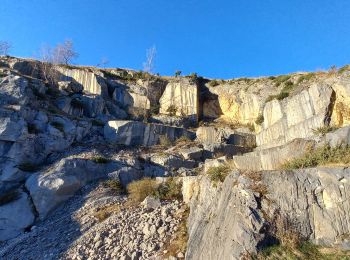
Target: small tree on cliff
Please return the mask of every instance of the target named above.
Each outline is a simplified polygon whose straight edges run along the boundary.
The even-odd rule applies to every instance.
[[[62,44],[60,43],[54,48],[52,53],[53,57],[53,63],[69,65],[74,59],[78,57],[78,53],[74,50],[74,48],[72,40],[66,39]]]
[[[10,50],[12,47],[12,46],[9,42],[5,41],[0,41],[0,55],[4,56],[8,55]]]
[[[143,64],[144,71],[152,74],[154,70],[154,65],[156,54],[156,48],[157,47],[153,46],[147,50],[146,56],[146,60]]]

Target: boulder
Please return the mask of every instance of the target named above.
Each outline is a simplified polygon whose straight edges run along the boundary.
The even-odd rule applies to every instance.
[[[195,168],[198,164],[196,161],[183,159],[179,156],[167,154],[154,154],[150,156],[150,161],[155,164],[164,167],[164,168],[169,170],[173,169],[176,170],[182,168],[182,167],[190,169]]]
[[[70,93],[82,93],[83,89],[83,87],[82,85],[77,83],[73,81],[60,81],[57,83],[60,90],[62,90],[66,91]]]
[[[159,124],[145,123],[137,121],[123,121],[110,121],[105,125],[104,130],[104,136],[106,140],[113,143],[133,146],[138,145],[151,146],[159,143],[160,136],[167,136],[168,140],[174,141],[182,136],[190,137],[190,139],[194,139],[195,135],[194,133],[182,128],[178,128]]]
[[[21,118],[19,118],[16,120],[13,119],[8,117],[1,117],[0,120],[0,140],[3,141],[9,141],[14,142],[18,140],[19,138],[24,136],[28,133],[27,129],[27,125],[25,121]]]
[[[203,148],[198,147],[194,146],[195,147],[185,148],[180,150],[179,152],[185,160],[190,160],[201,161],[203,158]]]
[[[77,191],[86,184],[91,181],[107,177],[108,173],[114,171],[121,166],[117,163],[96,163],[89,160],[72,158],[70,159],[63,159],[45,172],[39,172],[28,178],[25,184],[31,196],[36,209],[41,219],[43,219],[55,208],[63,202],[70,198]]]
[[[11,104],[9,105],[16,104],[22,104],[20,105],[26,104],[29,100],[27,93],[28,85],[28,81],[22,77],[10,74],[9,76],[0,79],[0,105]]]
[[[151,196],[147,196],[141,204],[144,208],[149,209],[155,209],[161,206],[160,200],[157,198],[155,198]]]
[[[143,176],[142,172],[133,167],[127,167],[127,166],[119,169],[108,174],[108,177],[114,179],[118,179],[123,187],[126,188],[128,185],[130,183],[137,180],[141,179]]]
[[[19,189],[7,193],[8,203],[0,205],[0,241],[5,241],[14,238],[23,233],[25,229],[31,226],[34,222],[35,218],[30,200],[27,194],[23,190]],[[1,196],[4,197],[4,195]]]

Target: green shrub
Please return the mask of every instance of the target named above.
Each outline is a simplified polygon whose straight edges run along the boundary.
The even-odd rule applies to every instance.
[[[256,120],[255,123],[258,125],[262,125],[263,121],[264,123],[264,118],[263,114],[259,114],[259,115]]]
[[[338,129],[338,127],[332,126],[323,126],[312,130],[314,134],[323,136],[328,133],[331,132],[332,132]]]
[[[55,121],[56,122],[51,122],[51,125],[63,133],[64,133],[64,125],[62,123]]]
[[[333,148],[326,144],[325,146],[317,148],[317,149],[306,152],[302,157],[294,159],[282,165],[282,169],[291,170],[289,169],[294,169],[311,167],[315,167],[319,165],[336,164],[343,164],[348,165],[350,162],[350,146],[338,146]]]
[[[30,172],[35,172],[39,170],[39,166],[38,165],[27,162],[28,163],[23,163],[17,166],[17,168],[21,170],[21,171]]]
[[[181,75],[182,71],[178,70],[176,71],[175,72],[175,77],[179,77]]]
[[[18,199],[19,199],[20,193],[19,194],[18,190],[11,190],[9,191],[4,194],[0,195],[0,206],[2,206]]]
[[[227,176],[231,171],[231,167],[227,164],[223,164],[223,165],[212,167],[211,167],[207,170],[207,174],[212,182],[216,183],[219,182],[223,182]]]
[[[157,189],[158,185],[157,181],[153,179],[149,178],[145,178],[140,180],[131,182],[127,187],[127,191],[129,195],[129,198],[132,203],[139,203],[141,202],[148,196],[154,195]]]
[[[100,156],[95,156],[97,157],[92,157],[94,158],[90,159],[96,163],[101,164],[105,164],[110,162],[110,159]]]
[[[178,179],[172,177],[168,177],[166,181],[160,184],[159,185],[153,194],[153,196],[154,196],[162,200],[182,200],[182,183],[176,180]]]

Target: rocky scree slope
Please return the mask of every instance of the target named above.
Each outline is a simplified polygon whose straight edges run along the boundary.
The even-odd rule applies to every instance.
[[[2,56],[0,63],[0,226],[1,255],[10,259],[40,259],[39,252],[44,251],[44,259],[84,259],[88,256],[92,259],[169,257],[165,255],[167,241],[172,240],[182,220],[165,221],[183,209],[179,202],[165,201],[150,209],[138,206],[134,209],[125,208],[121,216],[116,209],[100,224],[92,213],[110,205],[125,207],[125,196],[103,194],[99,202],[90,204],[91,212],[84,204],[86,185],[92,185],[92,194],[98,193],[98,181],[107,179],[119,182],[125,188],[131,182],[146,177],[157,178],[177,177],[182,186],[183,201],[189,208],[187,253],[178,249],[171,257],[194,259],[237,259],[254,255],[273,242],[282,239],[277,235],[282,231],[298,233],[304,239],[320,245],[348,249],[348,197],[347,193],[348,173],[347,168],[319,168],[291,171],[277,171],[282,164],[315,148],[328,144],[332,147],[345,146],[350,142],[349,124],[350,120],[350,72],[346,67],[338,71],[294,74],[267,78],[224,80],[209,80],[195,75],[184,77],[161,77],[129,70],[58,65],[54,66],[36,61]],[[212,183],[207,170],[228,165],[231,173],[222,184]],[[60,236],[52,230],[60,230],[61,220],[67,225],[72,225],[60,248],[47,240],[52,234],[52,242]],[[293,230],[277,230],[276,216],[293,224]],[[27,251],[20,243],[27,238],[33,248]],[[82,214],[86,220],[72,220],[74,214]],[[163,227],[166,231],[160,238],[155,235]],[[158,216],[159,212],[171,212],[163,219]],[[320,135],[323,129],[336,130]],[[62,211],[73,205],[68,215]],[[127,230],[127,239],[119,236]],[[94,240],[98,233],[103,238]]]

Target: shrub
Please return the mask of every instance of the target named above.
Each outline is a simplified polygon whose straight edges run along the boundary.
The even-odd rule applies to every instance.
[[[181,75],[182,71],[178,70],[176,71],[175,72],[175,77],[179,77]]]
[[[257,125],[261,125],[264,121],[264,117],[263,114],[259,114],[259,115],[256,120],[255,122]]]
[[[166,181],[160,184],[159,185],[153,195],[158,198],[162,200],[182,200],[182,183],[177,181],[177,179],[172,177],[168,177]]]
[[[350,70],[350,66],[348,65],[346,65],[342,67],[338,70],[339,75],[340,74],[341,74],[349,70]]]
[[[230,172],[231,171],[231,167],[227,164],[225,164],[218,166],[214,167],[210,167],[207,172],[207,174],[212,182],[216,183],[219,182],[223,182],[227,176]]]
[[[124,192],[124,190],[119,180],[117,180],[111,179],[113,180],[108,180],[104,182],[103,181],[103,186],[110,189],[116,194],[120,194]]]
[[[336,164],[343,164],[348,165],[350,162],[350,146],[338,146],[333,148],[328,145],[325,146],[309,151],[299,158],[294,159],[282,165],[282,169],[291,170],[289,169],[294,169],[311,167],[315,167],[319,165]]]
[[[35,172],[39,170],[39,166],[38,165],[27,162],[28,163],[23,163],[17,166],[17,168],[21,170],[21,171],[30,172]]]
[[[92,157],[94,158],[90,159],[96,163],[101,164],[105,164],[111,161],[110,160],[110,159],[100,156],[95,156],[97,157]]]
[[[20,194],[19,194],[18,190],[11,190],[9,191],[4,194],[0,195],[0,206],[2,206],[18,199]]]
[[[159,138],[159,143],[161,146],[168,147],[172,146],[172,143],[170,139],[165,135],[161,135]]]
[[[177,112],[178,108],[174,105],[173,104],[169,106],[166,111],[168,112],[170,116],[175,116]]]
[[[98,220],[100,222],[104,221],[106,219],[114,213],[118,213],[120,210],[120,206],[118,205],[109,205],[111,206],[107,206],[100,209],[95,213],[93,214]]]
[[[304,81],[308,81],[309,80],[315,76],[316,75],[312,73],[308,73],[308,74],[303,75],[298,78],[297,83],[298,84],[299,84]]]
[[[273,80],[277,79],[276,78],[275,76],[269,76],[268,79]]]
[[[282,75],[280,76],[279,76],[274,79],[275,83],[276,88],[277,87],[281,85],[283,83],[291,78],[291,76],[289,75]]]
[[[215,80],[211,80],[209,83],[209,86],[214,87],[220,85],[219,81]]]
[[[54,121],[56,122],[51,122],[51,125],[63,133],[64,133],[64,125],[62,123],[58,122]]]
[[[323,126],[312,130],[314,134],[323,136],[327,133],[332,132],[338,129],[338,127],[332,126]]]
[[[148,178],[145,178],[140,180],[131,182],[127,187],[127,191],[129,195],[129,199],[130,199],[132,203],[138,203],[143,201],[147,196],[154,195],[155,192],[158,186],[158,184],[156,180]]]

